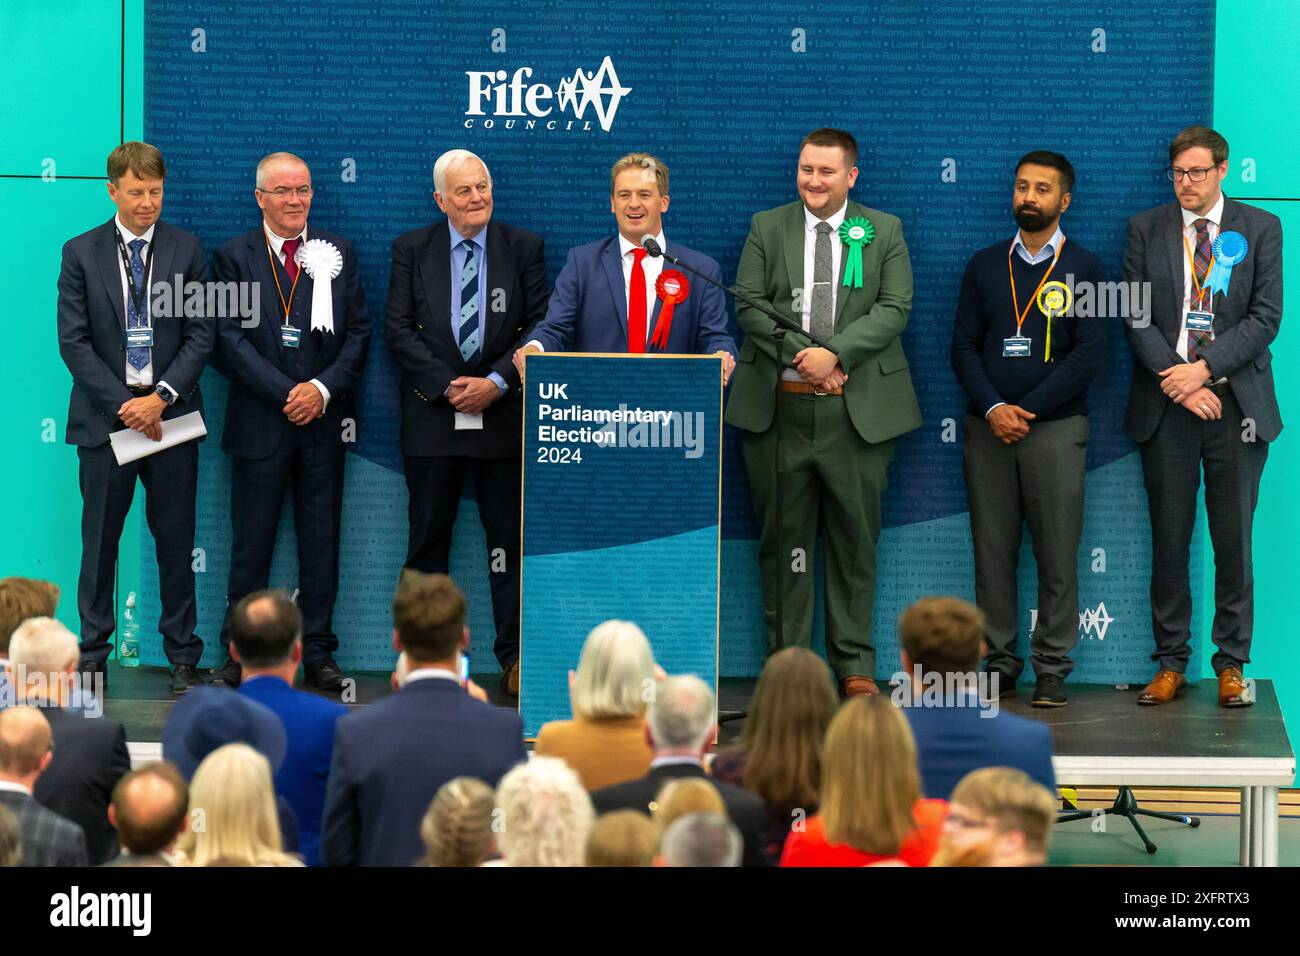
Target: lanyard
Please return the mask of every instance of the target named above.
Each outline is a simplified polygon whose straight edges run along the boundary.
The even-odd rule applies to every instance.
[[[114,230],[125,273],[128,293],[137,315],[147,328],[150,322],[146,305],[148,284],[154,248],[154,242],[147,242],[148,249],[144,261],[144,287],[140,289],[136,286],[128,252],[120,231],[115,225]]]
[[[290,327],[290,318],[292,303],[298,279],[302,272],[301,266],[295,275],[288,300],[285,300],[278,278],[278,273],[275,267],[276,263],[268,237],[267,244],[268,258],[280,301],[284,312],[284,327]]]
[[[1049,268],[1028,301],[1023,311],[1019,309],[1016,287],[1011,258],[1014,251],[1015,243],[1014,239],[1008,253],[1008,270],[1017,325],[1017,336],[1021,335],[1021,328],[1038,294],[1046,283],[1054,270],[1065,244],[1065,240],[1063,236],[1061,244],[1056,251]]]
[[[1196,300],[1198,307],[1204,307],[1205,292],[1203,284],[1204,278],[1208,278],[1209,273],[1212,269],[1214,264],[1214,257],[1212,252],[1209,264],[1207,265],[1205,277],[1197,278],[1194,257],[1184,229],[1182,237],[1189,263],[1192,283],[1196,292]],[[1212,303],[1212,292],[1211,294],[1211,305]]]

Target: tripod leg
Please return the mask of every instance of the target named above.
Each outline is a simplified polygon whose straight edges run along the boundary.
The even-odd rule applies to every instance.
[[[1133,809],[1133,813],[1149,817],[1180,823],[1191,828],[1198,828],[1201,820],[1197,817],[1142,809]]]
[[[1157,848],[1149,839],[1133,813],[1120,814],[1127,818],[1142,841],[1148,854],[1156,854]]]

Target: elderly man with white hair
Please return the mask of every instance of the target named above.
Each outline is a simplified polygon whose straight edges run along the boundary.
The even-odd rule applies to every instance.
[[[646,717],[643,733],[654,754],[648,773],[641,778],[597,790],[591,796],[598,815],[627,808],[651,814],[662,786],[673,779],[708,776],[702,759],[714,741],[717,727],[713,692],[701,679],[693,675],[670,677],[656,684]],[[766,829],[766,810],[760,797],[745,789],[717,780],[712,780],[724,802],[728,816],[738,829],[744,841],[743,861],[745,866],[764,866],[763,840]]]
[[[497,840],[502,865],[540,867],[577,867],[583,865],[586,842],[595,818],[591,801],[574,771],[560,759],[551,757],[536,757],[518,765],[503,777],[497,789],[496,809],[499,822]]]
[[[665,830],[656,864],[671,867],[737,867],[742,863],[743,841],[735,825],[718,813],[696,812],[677,819]]]
[[[467,471],[472,475],[480,520],[484,528],[495,631],[494,652],[503,671],[503,689],[516,696],[519,684],[520,533],[522,386],[511,357],[546,311],[549,294],[542,237],[493,219],[493,183],[485,162],[465,149],[444,152],[433,165],[434,199],[447,219],[402,235],[393,243],[391,276],[385,321],[385,341],[400,371],[401,446],[409,495],[409,537],[405,567],[428,573],[448,573],[452,535]]]
[[[34,785],[33,795],[39,803],[82,827],[91,864],[106,862],[118,853],[118,842],[107,815],[114,787],[131,766],[123,726],[102,716],[102,704],[82,688],[78,679],[79,648],[77,638],[61,623],[47,616],[28,619],[15,630],[10,642],[9,662],[6,666],[10,683],[25,704],[42,708],[53,735],[55,755]]]

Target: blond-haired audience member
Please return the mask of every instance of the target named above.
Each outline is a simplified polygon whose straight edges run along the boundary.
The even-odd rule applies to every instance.
[[[437,867],[473,867],[485,863],[496,852],[493,825],[495,794],[491,787],[479,780],[464,776],[451,779],[439,788],[421,824],[420,835],[427,852],[415,865]]]
[[[504,865],[519,867],[574,867],[583,865],[585,845],[594,817],[591,800],[574,771],[558,758],[535,757],[518,765],[503,777],[497,791],[497,805],[501,822],[498,844]]]
[[[960,781],[951,795],[940,848],[931,866],[1010,867],[1039,866],[1046,862],[1051,829],[1057,814],[1057,805],[1052,793],[1020,770],[1006,767],[990,767],[971,772]]]
[[[600,816],[589,833],[585,851],[585,865],[589,867],[646,867],[652,865],[659,847],[660,831],[654,822],[638,811],[622,810]]]
[[[708,812],[726,814],[725,804],[716,786],[707,779],[687,777],[668,781],[661,789],[654,803],[650,806],[652,818],[662,834],[676,820],[691,813]]]
[[[823,749],[820,813],[808,819],[805,830],[792,830],[782,855],[781,866],[861,866],[894,858],[913,866],[927,866],[937,849],[946,808],[945,801],[923,799],[914,743],[906,718],[886,696],[862,695],[847,700],[830,724]]]
[[[190,824],[177,843],[177,860],[182,866],[303,866],[300,858],[283,852],[270,766],[266,758],[246,744],[236,743],[218,747],[201,762],[190,784]]]
[[[599,625],[586,637],[576,673],[569,675],[574,720],[550,722],[541,727],[535,745],[535,754],[560,757],[578,773],[584,787],[590,791],[645,776],[654,757],[643,731],[645,713],[656,675],[654,658],[648,641],[639,627],[631,622],[612,620]]]

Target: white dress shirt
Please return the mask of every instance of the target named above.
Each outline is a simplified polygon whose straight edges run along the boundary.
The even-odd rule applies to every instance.
[[[458,673],[439,667],[419,667],[410,671],[401,683],[403,687],[417,681],[428,679],[445,679],[452,680],[459,684],[461,679]]]
[[[1194,221],[1200,218],[1208,219],[1207,229],[1211,245],[1218,238],[1225,201],[1222,192],[1215,204],[1203,217],[1185,208],[1180,209],[1184,226],[1180,246],[1185,239],[1186,245],[1182,250],[1184,287],[1182,312],[1183,320],[1176,347],[1177,354],[1187,361],[1188,330],[1186,324],[1186,313],[1191,310],[1201,310],[1213,312],[1213,297],[1208,288],[1208,275],[1200,277],[1205,296],[1201,303],[1197,303],[1192,276],[1193,261],[1188,259],[1186,248],[1190,248],[1194,258],[1198,239]],[[1215,382],[1225,382],[1226,378],[1221,377]]]
[[[642,258],[642,266],[645,277],[646,319],[646,343],[647,347],[654,330],[653,316],[657,282],[663,270],[664,261],[662,257],[652,257],[647,254]],[[631,279],[636,249],[642,248],[639,244],[633,243],[620,233],[618,237],[621,259],[627,311],[630,321],[631,305]],[[662,230],[654,237],[660,249],[666,250],[666,241]]]
[[[803,210],[805,221],[804,252],[804,274],[802,288],[800,319],[804,331],[811,331],[811,311],[813,295],[813,282],[817,233],[817,225],[823,221],[810,212],[805,205]],[[835,315],[838,296],[843,250],[843,245],[837,233],[846,216],[847,199],[843,206],[825,221],[831,228],[830,238],[832,263],[831,276],[831,316]],[[802,377],[795,369],[783,369],[782,378],[788,381],[803,381]]]
[[[273,253],[281,264],[285,265],[286,257],[283,250],[284,243],[290,239],[298,238],[302,244],[307,241],[306,227],[295,237],[280,237],[274,233],[269,225],[264,222],[264,230]],[[309,381],[319,390],[323,399],[322,414],[328,406],[331,397],[328,389],[317,379],[313,378]],[[285,321],[285,317],[281,315],[281,325]]]
[[[150,260],[150,250],[157,224],[151,226],[142,236],[137,236],[125,227],[119,216],[115,214],[114,221],[129,255],[131,250],[130,244],[133,240],[142,239],[147,244],[140,252],[142,261],[147,262],[149,267],[145,277],[145,292],[144,299],[146,324],[152,327],[152,317],[149,312],[152,264]],[[141,369],[134,368],[129,361],[125,362],[125,381],[128,386],[150,386],[154,384],[154,373],[151,348],[149,362]],[[130,299],[127,270],[121,261],[120,250],[117,250],[118,268],[122,284],[122,289],[124,316],[129,315]],[[166,382],[160,382],[174,397],[178,394]]]
[[[15,782],[5,781],[0,781],[0,791],[15,792],[24,794],[28,796],[32,796],[32,791],[28,788]]]

